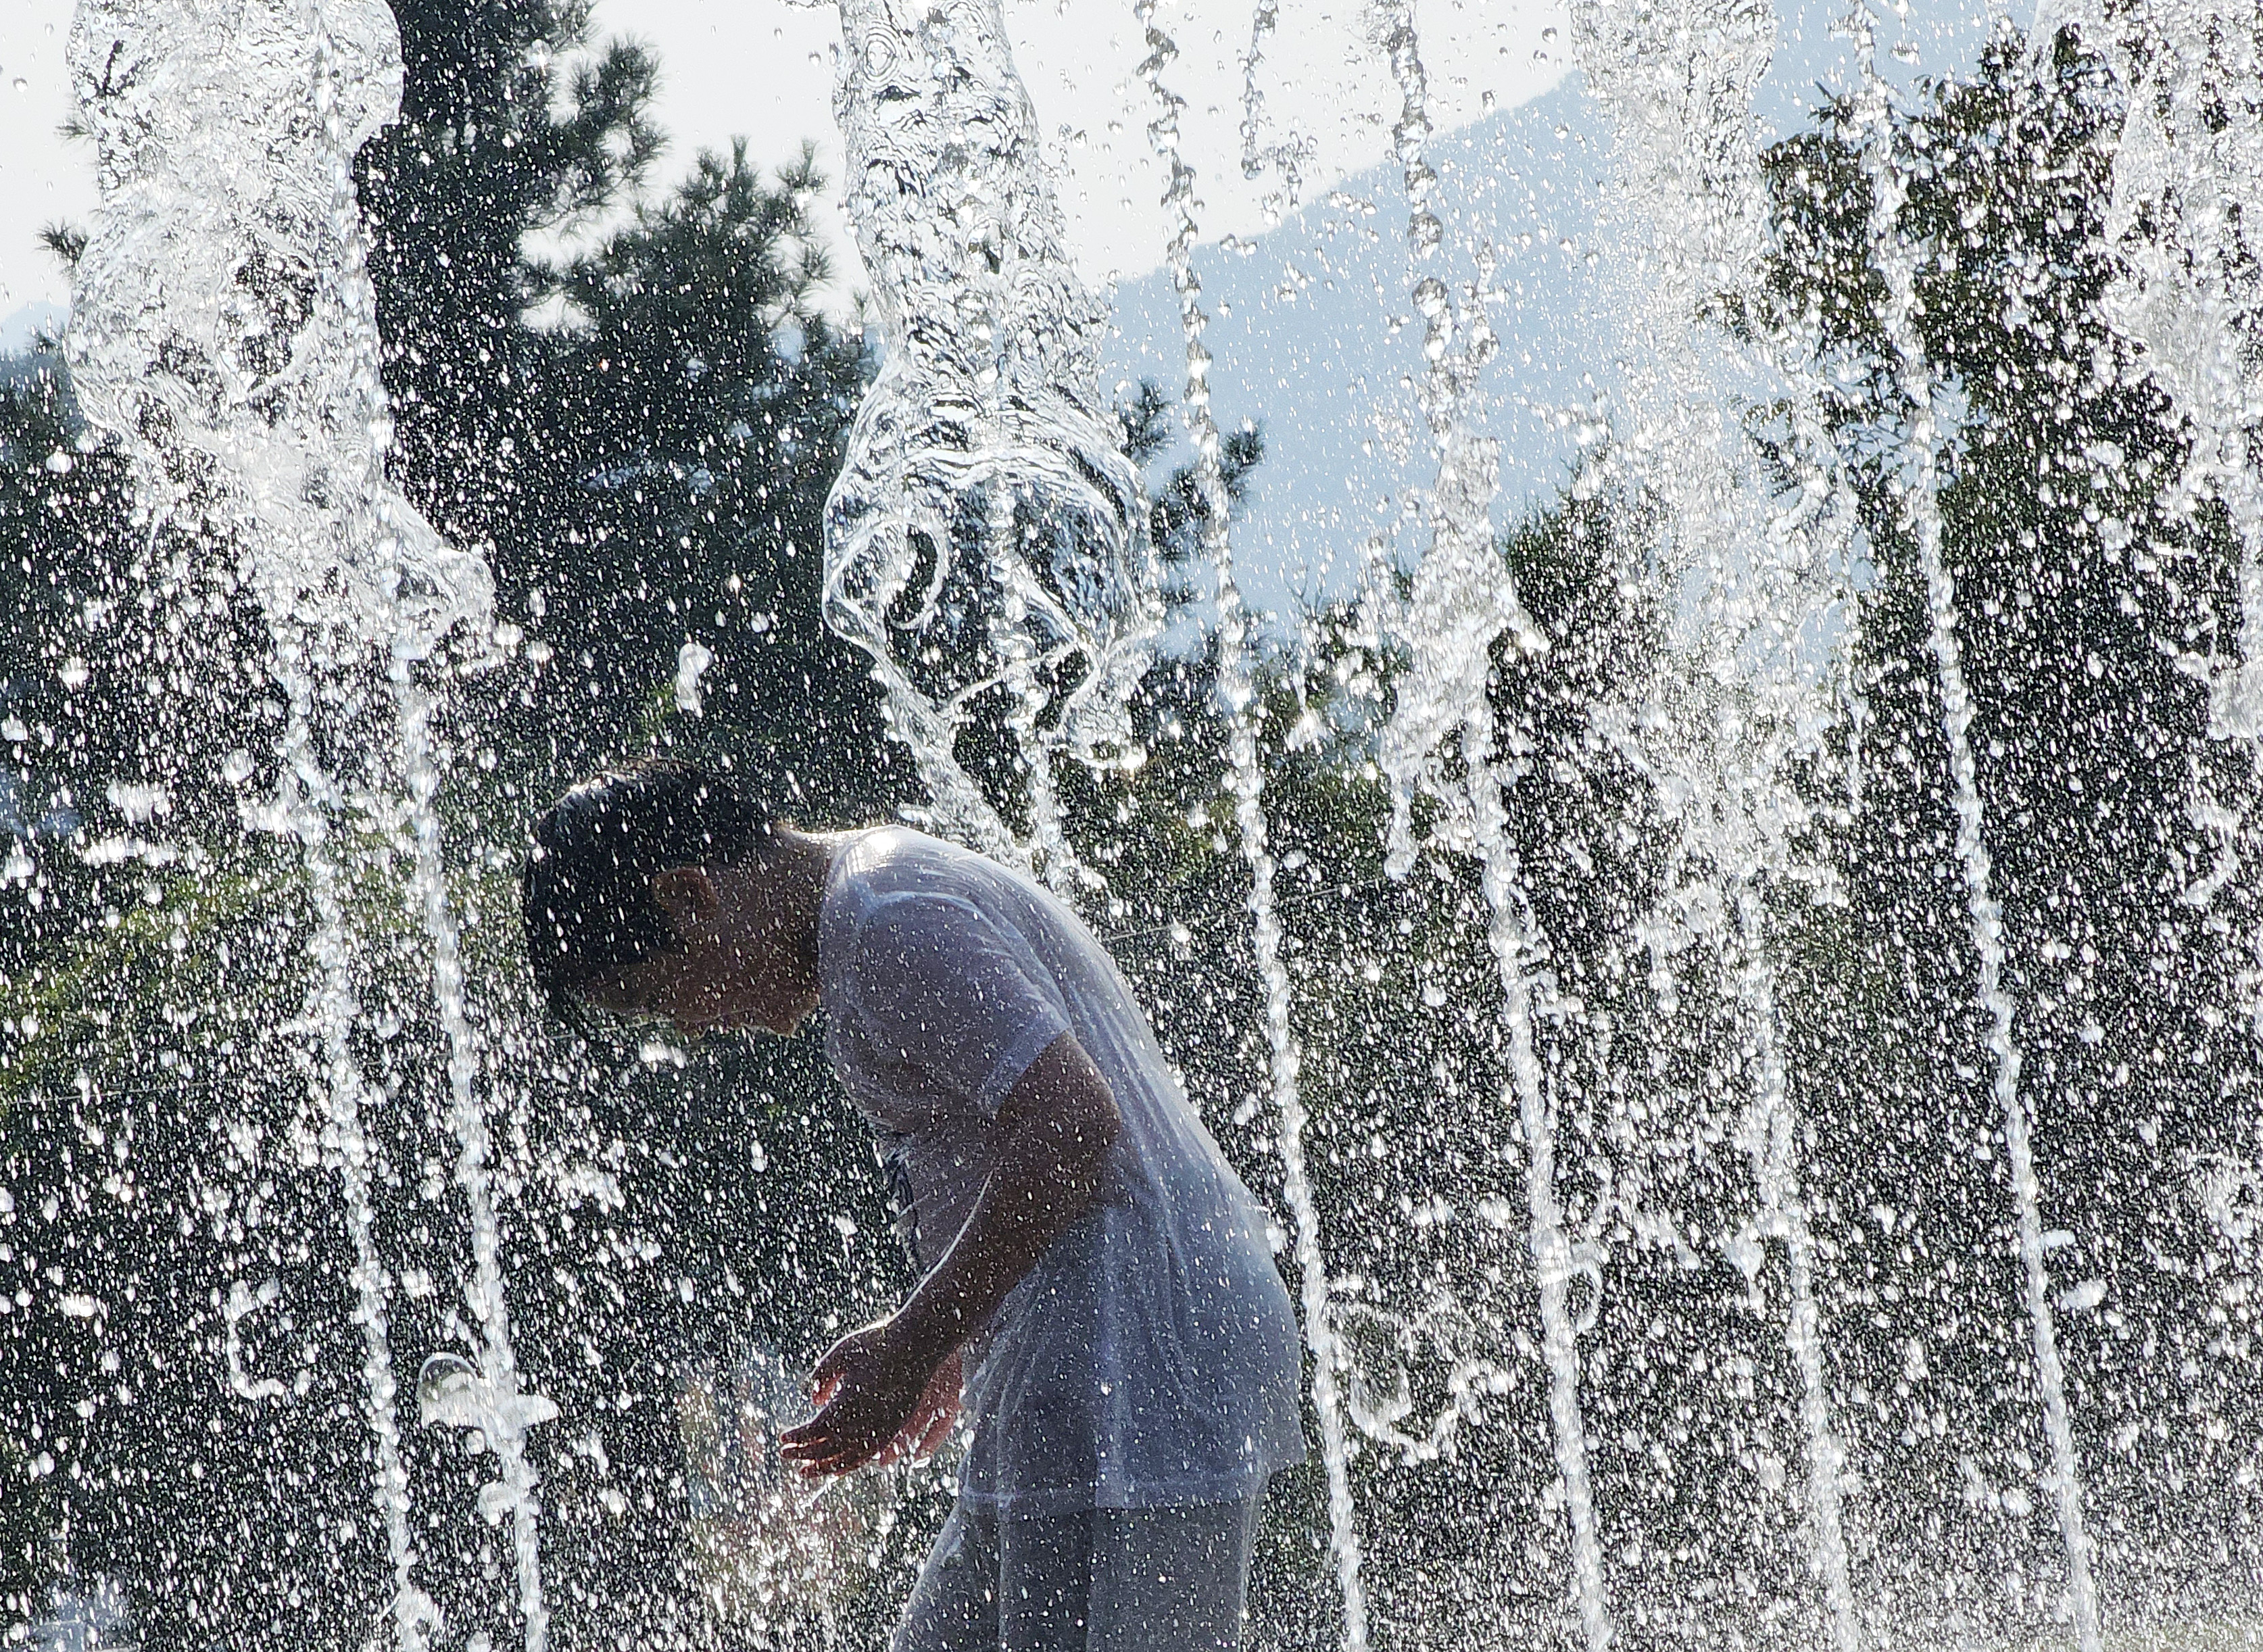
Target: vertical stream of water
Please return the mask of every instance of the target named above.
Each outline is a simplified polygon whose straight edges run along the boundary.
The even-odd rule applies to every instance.
[[[2263,446],[2256,433],[2263,403],[2257,359],[2263,315],[2252,272],[2263,246],[2263,32],[2252,12],[2198,0],[2163,0],[2115,20],[2093,5],[2078,9],[2082,34],[2113,60],[2129,99],[2101,235],[2122,255],[2124,274],[2106,293],[2104,308],[2118,330],[2144,345],[2148,370],[2189,427],[2190,456],[2172,505],[2187,512],[2211,492],[2222,502],[2238,544],[2239,633],[2231,659],[2217,666],[2211,683],[2211,731],[2245,748],[2251,794],[2219,800],[2204,791],[2195,815],[2219,842],[2220,870],[2187,894],[2197,904],[2212,899],[2231,875],[2254,821],[2252,781],[2263,778]],[[2263,932],[2252,938],[2247,1020],[2263,1038]]]
[[[401,73],[398,33],[383,0],[270,0],[223,11],[156,0],[81,0],[70,53],[81,102],[101,150],[103,204],[78,270],[69,348],[87,417],[124,443],[150,517],[162,528],[206,525],[233,547],[267,618],[285,711],[275,801],[249,818],[298,841],[315,917],[308,1018],[320,1052],[328,1142],[340,1179],[380,1512],[394,1584],[386,1613],[401,1652],[421,1652],[441,1626],[438,1608],[416,1581],[411,1492],[401,1451],[397,1382],[387,1330],[391,1274],[377,1243],[367,1110],[374,1095],[354,1051],[363,1010],[356,989],[355,840],[403,816],[414,851],[411,907],[431,951],[435,1001],[447,1048],[448,1120],[472,1228],[470,1301],[485,1340],[469,1413],[444,1418],[480,1427],[502,1465],[502,1482],[481,1496],[484,1512],[511,1518],[526,1646],[539,1652],[546,1638],[533,1475],[524,1429],[556,1414],[546,1399],[519,1392],[474,1045],[437,814],[440,751],[418,668],[452,647],[483,649],[491,624],[491,581],[483,562],[447,547],[390,483],[384,467],[392,429],[351,164],[358,148],[398,112]],[[388,693],[397,714],[390,730],[366,726],[365,706]],[[253,264],[268,269],[264,283],[242,279]]]
[[[1266,197],[1262,207],[1268,227],[1278,224],[1284,214],[1299,205],[1310,145],[1292,130],[1269,146],[1264,140],[1265,110],[1259,74],[1265,62],[1268,44],[1276,32],[1279,20],[1278,0],[1257,0],[1253,11],[1248,47],[1242,59],[1243,82],[1240,165],[1244,178],[1254,182],[1262,177],[1269,167],[1278,171],[1279,187]]]
[[[1043,164],[1036,114],[1015,66],[997,0],[840,0],[842,46],[834,105],[843,143],[847,200],[881,325],[882,361],[856,418],[826,511],[825,620],[871,656],[893,734],[909,746],[929,792],[935,829],[1071,888],[1080,875],[1060,822],[1052,765],[1060,752],[1095,764],[1128,759],[1132,741],[1126,705],[1147,661],[1160,613],[1139,480],[1098,385],[1098,346],[1107,321],[1066,255],[1059,210]],[[1032,835],[1020,841],[957,757],[958,736],[1000,696],[1026,776]]]
[[[1780,1040],[1775,982],[1761,893],[1747,878],[1732,884],[1738,941],[1746,959],[1738,985],[1755,1040],[1756,1094],[1748,1152],[1753,1163],[1763,1224],[1785,1244],[1789,1291],[1786,1340],[1801,1382],[1799,1409],[1806,1453],[1814,1569],[1819,1578],[1836,1652],[1858,1652],[1863,1642],[1853,1585],[1843,1518],[1844,1453],[1833,1425],[1815,1284],[1816,1248],[1800,1185],[1797,1116],[1790,1100]]]
[[[1604,1652],[1613,1635],[1580,1395],[1579,1338],[1593,1320],[1573,1311],[1571,1290],[1583,1278],[1600,1298],[1601,1272],[1589,1249],[1569,1233],[1556,1180],[1557,1119],[1534,1040],[1531,916],[1521,865],[1508,832],[1489,691],[1493,643],[1506,634],[1524,655],[1543,652],[1546,641],[1524,611],[1495,544],[1490,514],[1498,489],[1499,443],[1480,434],[1474,404],[1479,373],[1499,348],[1485,309],[1491,261],[1486,255],[1459,315],[1442,280],[1420,272],[1442,244],[1442,227],[1428,201],[1435,177],[1424,152],[1430,129],[1427,81],[1411,0],[1393,0],[1377,11],[1378,36],[1402,95],[1392,135],[1409,201],[1407,243],[1417,272],[1413,299],[1426,324],[1420,398],[1439,464],[1428,505],[1430,536],[1400,621],[1411,657],[1380,751],[1394,790],[1390,868],[1402,877],[1413,863],[1410,808],[1416,789],[1430,790],[1465,821],[1479,858],[1508,1047],[1509,1084],[1526,1152],[1527,1242],[1535,1269],[1549,1391],[1550,1436],[1569,1523],[1572,1598],[1588,1652]],[[1456,786],[1441,763],[1457,729],[1463,774]]]
[[[1914,321],[1917,253],[1901,234],[1898,221],[1908,183],[1895,157],[1888,92],[1876,70],[1874,26],[1865,4],[1856,4],[1852,22],[1862,76],[1853,113],[1857,128],[1868,134],[1873,256],[1886,281],[1887,298],[1880,316],[1911,415],[1908,446],[1912,470],[1905,496],[1907,527],[1915,540],[1927,595],[1930,648],[1937,668],[1956,820],[1956,851],[1964,881],[1972,938],[1979,960],[1979,997],[1989,1019],[1995,1098],[2004,1120],[2026,1308],[2050,1458],[2049,1484],[2066,1555],[2068,1591],[2080,1652],[2100,1652],[2101,1627],[2082,1503],[2082,1487],[2054,1320],[2028,1106],[2020,1090],[2021,1055],[2014,1028],[2015,1004],[2003,977],[2006,953],[2001,908],[1992,893],[1985,809],[1970,732],[1974,706],[1963,668],[1955,585],[1943,557],[1935,443],[1940,439],[1932,366]]]
[[[527,1652],[544,1652],[550,1619],[541,1584],[539,1476],[527,1453],[527,1430],[557,1417],[556,1406],[543,1395],[522,1391],[510,1330],[500,1234],[490,1185],[491,1137],[476,1086],[480,1061],[467,1010],[459,926],[447,894],[445,858],[437,805],[442,773],[431,727],[431,698],[411,677],[407,660],[396,660],[392,676],[408,801],[408,827],[413,847],[412,902],[431,946],[435,1002],[447,1048],[448,1119],[458,1146],[453,1177],[471,1217],[474,1267],[464,1293],[482,1343],[476,1366],[444,1354],[427,1360],[417,1388],[425,1420],[473,1428],[497,1458],[499,1480],[481,1494],[482,1511],[510,1520],[516,1574]]]
[[[414,1504],[401,1453],[398,1392],[387,1320],[391,1273],[377,1250],[371,1198],[372,1148],[361,1118],[370,1091],[351,1044],[360,1011],[351,972],[352,936],[329,838],[338,807],[335,786],[313,748],[315,685],[308,663],[288,640],[277,639],[286,706],[276,825],[299,839],[315,922],[308,953],[317,972],[309,1005],[322,1054],[329,1141],[336,1161],[352,1262],[349,1276],[355,1295],[354,1318],[361,1327],[365,1401],[376,1457],[374,1496],[385,1532],[394,1590],[389,1606],[398,1652],[422,1652],[440,1626],[439,1609],[415,1579],[418,1557],[409,1531]]]
[[[1775,976],[1759,880],[1784,867],[1786,830],[1801,811],[1785,770],[1789,742],[1812,718],[1799,648],[1825,606],[1844,604],[1824,504],[1834,493],[1811,456],[1828,443],[1794,438],[1801,491],[1788,511],[1770,509],[1742,475],[1736,437],[1724,425],[1718,380],[1694,347],[1706,302],[1747,289],[1761,250],[1766,214],[1750,102],[1770,57],[1775,25],[1768,5],[1747,0],[1703,0],[1678,8],[1573,7],[1574,58],[1615,131],[1613,198],[1631,242],[1621,253],[1641,288],[1628,308],[1626,420],[1611,456],[1662,509],[1660,580],[1688,610],[1674,624],[1689,641],[1661,655],[1639,724],[1659,727],[1640,757],[1677,801],[1679,837],[1671,885],[1688,875],[1712,886],[1724,922],[1711,938],[1750,1043],[1751,1098],[1738,1133],[1759,1194],[1755,1234],[1784,1243],[1787,1266],[1786,1346],[1799,1380],[1811,1560],[1837,1652],[1862,1645],[1842,1518],[1843,1453],[1833,1432],[1814,1286],[1814,1245],[1800,1191],[1797,1119],[1783,1063]],[[1813,425],[1814,389],[1759,340],[1744,347],[1761,367],[1789,379],[1795,424]]]
[[[477,1086],[480,1061],[467,1010],[458,925],[450,896],[437,805],[445,754],[434,728],[434,699],[417,679],[418,668],[455,636],[481,651],[492,632],[491,585],[483,565],[451,551],[391,484],[384,469],[393,424],[381,376],[381,343],[351,167],[360,140],[343,129],[336,115],[358,90],[339,83],[358,68],[353,53],[340,53],[327,16],[315,15],[314,107],[325,124],[336,247],[337,370],[359,405],[360,420],[336,431],[331,463],[337,475],[355,478],[340,502],[344,536],[379,568],[391,611],[367,616],[394,703],[394,775],[411,848],[410,910],[430,948],[434,1004],[446,1051],[447,1127],[458,1148],[453,1177],[469,1216],[473,1256],[465,1296],[481,1341],[473,1383],[458,1385],[478,1399],[444,1412],[431,1403],[436,1372],[466,1363],[444,1354],[430,1359],[417,1386],[424,1419],[471,1427],[497,1459],[499,1481],[481,1492],[480,1509],[491,1521],[509,1518],[525,1652],[545,1652],[549,1619],[541,1585],[538,1475],[527,1453],[527,1429],[557,1416],[549,1400],[522,1390],[511,1337],[500,1229],[488,1173],[493,1148]],[[446,569],[444,581],[420,576]],[[397,64],[397,37],[388,55]]]
[[[305,590],[334,525],[311,518],[304,485],[328,415],[320,379],[282,399],[286,418],[269,425],[233,399],[208,400],[203,386],[267,353],[243,347],[264,334],[295,332],[285,294],[236,291],[235,264],[255,246],[252,222],[313,291],[335,297],[341,245],[334,148],[343,132],[356,144],[385,120],[389,15],[361,41],[362,82],[340,87],[316,43],[323,20],[300,6],[271,6],[239,20],[128,0],[85,0],[76,16],[69,53],[81,106],[98,143],[102,199],[76,275],[69,353],[85,416],[123,444],[155,532],[206,523],[242,538],[244,560],[273,630],[274,669],[286,700],[276,800],[263,821],[299,841],[315,917],[307,1008],[322,1076],[326,1150],[339,1179],[375,1469],[372,1493],[387,1546],[394,1640],[402,1652],[422,1652],[439,1615],[416,1581],[410,1489],[401,1460],[387,1307],[391,1277],[376,1245],[371,1194],[372,1150],[363,1120],[369,1091],[351,1042],[359,1014],[336,834],[346,805],[320,744],[321,683],[338,664],[336,636]],[[307,112],[285,137],[269,134],[277,107]],[[318,120],[312,106],[322,82],[326,106]]]
[[[1229,719],[1226,760],[1240,850],[1252,880],[1249,900],[1254,947],[1264,988],[1269,1069],[1278,1122],[1275,1136],[1292,1220],[1306,1339],[1313,1356],[1312,1397],[1321,1436],[1333,1559],[1343,1598],[1347,1652],[1366,1652],[1368,1619],[1349,1467],[1349,1445],[1338,1381],[1345,1363],[1338,1341],[1319,1215],[1303,1146],[1306,1115],[1300,1091],[1301,1050],[1291,1022],[1291,987],[1283,960],[1257,735],[1262,712],[1249,670],[1247,612],[1234,576],[1229,495],[1221,467],[1222,439],[1211,409],[1201,285],[1193,264],[1195,170],[1180,152],[1182,99],[1161,79],[1177,48],[1156,21],[1157,0],[1139,0],[1135,8],[1147,53],[1139,68],[1156,110],[1148,135],[1168,175],[1163,204],[1171,219],[1166,258],[1178,301],[1187,370],[1182,409],[1194,447],[1194,476],[1204,506],[1203,547],[1214,572],[1218,635],[1218,688]],[[1270,23],[1262,14],[1254,28],[1249,72],[1253,89],[1258,40]],[[1253,90],[1244,141],[1254,154],[1256,109]]]

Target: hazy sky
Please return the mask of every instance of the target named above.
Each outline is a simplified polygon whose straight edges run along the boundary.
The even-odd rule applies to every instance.
[[[1153,106],[1136,70],[1146,52],[1131,0],[1004,0],[1018,60],[1058,160],[1073,249],[1092,280],[1146,270],[1161,261],[1161,174],[1146,134]],[[664,76],[656,113],[674,141],[655,182],[680,175],[698,149],[747,135],[756,156],[776,162],[813,136],[829,176],[839,174],[830,105],[837,20],[832,6],[801,7],[779,0],[597,0],[596,34],[633,34],[654,47]],[[36,239],[41,224],[83,216],[93,202],[88,152],[55,134],[70,108],[63,56],[73,0],[6,0],[0,4],[0,318],[31,302],[62,301],[66,283]],[[1367,38],[1368,0],[1283,0],[1260,75],[1268,145],[1292,134],[1311,146],[1306,197],[1386,156],[1400,98],[1387,62]],[[1250,182],[1242,176],[1243,57],[1249,47],[1252,0],[1163,0],[1156,18],[1181,50],[1164,78],[1186,101],[1183,150],[1198,170],[1204,239],[1262,229],[1265,196],[1280,186],[1276,174]],[[1418,13],[1435,125],[1447,128],[1529,98],[1562,77],[1560,0],[1420,0]]]
[[[0,17],[0,318],[36,299],[61,299],[64,282],[53,261],[38,244],[38,229],[47,222],[83,214],[93,192],[84,158],[64,145],[54,130],[69,112],[69,96],[61,57],[70,11],[69,0],[8,0],[4,17]]]

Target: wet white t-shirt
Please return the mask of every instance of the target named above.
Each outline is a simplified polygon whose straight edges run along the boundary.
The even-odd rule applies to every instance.
[[[841,846],[827,881],[819,927],[821,991],[832,1063],[909,1181],[921,1264],[932,1267],[963,1227],[986,1180],[990,1127],[1001,1102],[1039,1053],[1071,1032],[1110,1085],[1122,1122],[1095,1206],[1061,1234],[966,1351],[965,1404],[974,1431],[960,1495],[1013,1513],[1168,1506],[1247,1497],[1274,1471],[1302,1460],[1298,1329],[1254,1199],[1222,1158],[1165,1062],[1130,989],[1096,938],[1067,908],[1030,880],[981,857],[907,829],[868,831]]]

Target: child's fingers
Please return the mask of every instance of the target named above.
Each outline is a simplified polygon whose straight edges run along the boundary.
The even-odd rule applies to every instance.
[[[820,1360],[812,1373],[811,1385],[814,1402],[821,1409],[830,1402],[850,1376],[849,1356],[837,1348]]]
[[[794,1459],[806,1458],[827,1446],[833,1437],[832,1424],[821,1411],[803,1424],[782,1431],[779,1436],[783,1454]]]
[[[920,1440],[913,1454],[922,1460],[930,1455],[956,1424],[959,1411],[955,1391],[938,1396],[936,1403],[923,1408],[916,1423]]]
[[[851,1449],[835,1449],[828,1455],[803,1466],[803,1472],[806,1477],[833,1476],[847,1473],[860,1466],[868,1460],[870,1453]]]
[[[872,1446],[861,1444],[821,1414],[799,1428],[781,1434],[781,1454],[806,1477],[844,1473],[860,1465],[874,1455]]]

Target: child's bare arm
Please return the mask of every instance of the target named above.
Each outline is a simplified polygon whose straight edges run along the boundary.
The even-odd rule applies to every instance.
[[[929,1378],[950,1354],[974,1334],[1065,1228],[1088,1207],[1103,1185],[1104,1157],[1122,1126],[1110,1087],[1072,1034],[1063,1033],[1036,1059],[1002,1101],[992,1129],[992,1167],[972,1211],[944,1255],[895,1315],[843,1338],[821,1360],[814,1375],[823,1409],[812,1421],[782,1437],[785,1455],[810,1473],[842,1473],[864,1464],[887,1446],[905,1426]]]

